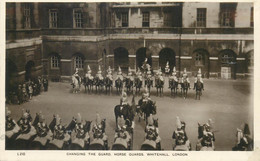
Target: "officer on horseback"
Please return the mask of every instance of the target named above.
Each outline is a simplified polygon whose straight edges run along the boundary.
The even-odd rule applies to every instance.
[[[117,77],[116,75],[116,80],[121,79],[119,80],[123,81],[123,77],[122,72],[120,66],[118,69]]]
[[[105,133],[105,128],[101,121],[100,115],[97,112],[96,117],[96,121],[93,127],[92,132],[93,130],[93,135],[94,139],[102,139],[104,141],[104,145],[106,148],[107,150],[108,148],[108,144],[107,135]]]
[[[122,114],[121,116],[118,120],[118,125],[116,130],[115,139],[115,141],[118,137],[119,138],[125,139],[128,145],[128,147],[130,147],[131,137],[128,131],[127,130],[127,125],[125,124],[125,120]]]
[[[196,84],[199,80],[202,84],[202,88],[204,91],[204,86],[202,78],[201,69],[199,68],[197,75],[197,77],[195,77],[194,88],[195,89]]]
[[[78,81],[79,82],[80,82],[79,69],[77,67],[76,70],[74,74],[74,76]]]
[[[132,72],[130,66],[128,69],[128,78],[130,81],[134,81],[134,77],[132,76]]]
[[[214,150],[215,149],[214,145],[215,139],[214,133],[212,131],[212,120],[210,119],[209,118],[208,122],[203,125],[203,130],[202,135],[199,139],[198,142],[199,148],[200,146],[205,147],[210,147]]]
[[[138,68],[138,70],[136,74],[138,79],[141,81],[143,81],[142,75],[142,71],[141,73],[140,68]]]
[[[180,146],[185,145],[185,147],[188,151],[189,150],[191,149],[190,142],[188,139],[187,135],[186,134],[185,127],[185,123],[180,121],[179,117],[177,116],[176,120],[176,124],[177,128],[173,133],[172,138],[174,139],[173,146],[173,150],[175,150],[177,146]]]
[[[154,121],[151,113],[150,116],[148,118],[148,123],[145,129],[145,139],[152,140],[156,142],[157,149],[161,149],[161,145],[160,143],[161,139],[159,135],[159,131],[158,126],[157,128],[154,124]]]
[[[20,128],[19,127],[16,123],[15,120],[14,121],[11,117],[11,112],[8,108],[7,106],[6,108],[6,121],[5,119],[6,123],[6,135],[9,139],[10,138],[15,134],[18,133]]]
[[[252,151],[253,149],[253,140],[250,136],[250,132],[249,127],[247,123],[243,124],[242,124],[241,128],[237,128],[237,141],[235,147],[232,148],[233,151]]]
[[[65,127],[62,125],[61,124],[61,119],[58,114],[56,117],[56,124],[54,128],[53,137],[53,138],[58,140],[69,141],[70,138],[69,133],[68,135],[65,131]]]
[[[26,133],[30,132],[31,128],[32,128],[32,124],[31,123],[32,119],[29,113],[30,112],[26,110],[24,111],[23,109],[23,115],[21,119],[19,120],[17,124],[18,124],[22,133]]]
[[[36,126],[36,131],[38,136],[40,137],[44,137],[48,135],[49,131],[49,129],[47,125],[44,121],[45,121],[45,119],[41,112],[39,114],[39,121],[37,125]]]

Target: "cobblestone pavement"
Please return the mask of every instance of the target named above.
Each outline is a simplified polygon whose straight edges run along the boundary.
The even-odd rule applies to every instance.
[[[188,98],[184,100],[183,98],[179,96],[175,98],[170,98],[170,90],[166,89],[166,84],[163,97],[156,97],[155,88],[151,92],[151,98],[156,101],[157,107],[157,113],[156,118],[159,118],[159,123],[160,137],[162,138],[161,145],[164,150],[172,150],[172,134],[176,127],[175,122],[177,115],[186,123],[186,128],[187,134],[192,144],[192,150],[195,150],[195,146],[197,141],[198,132],[197,127],[197,122],[204,123],[210,118],[215,122],[214,127],[216,140],[215,144],[216,150],[230,150],[234,145],[236,137],[236,128],[239,127],[244,122],[248,122],[252,135],[253,133],[253,93],[251,87],[253,83],[249,80],[216,80],[210,79],[208,80],[204,80],[205,88],[200,101],[195,99],[195,92],[192,90],[188,92]],[[69,124],[73,116],[76,116],[79,111],[83,119],[95,121],[96,111],[100,114],[101,118],[107,118],[107,124],[106,131],[109,141],[109,145],[111,148],[114,138],[115,123],[114,110],[114,106],[119,104],[120,96],[113,94],[109,96],[103,94],[99,95],[95,94],[88,94],[84,93],[83,86],[80,93],[74,95],[71,91],[71,87],[70,83],[49,83],[49,91],[45,92],[38,96],[33,97],[31,101],[21,105],[7,105],[12,112],[12,117],[16,120],[22,116],[22,109],[30,109],[33,117],[34,117],[36,112],[42,111],[45,116],[48,125],[52,119],[53,114],[58,114],[61,116],[63,124]],[[134,142],[133,146],[134,150],[139,150],[144,139],[144,121],[138,122],[136,117],[135,121],[134,138]],[[141,95],[136,98],[136,102],[138,101]],[[127,101],[131,102],[131,95]]]

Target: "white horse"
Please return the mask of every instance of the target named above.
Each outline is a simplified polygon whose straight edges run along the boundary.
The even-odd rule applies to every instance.
[[[76,75],[72,75],[72,81],[73,93],[77,93],[81,91],[80,90],[81,79],[79,76],[79,80],[74,76]]]

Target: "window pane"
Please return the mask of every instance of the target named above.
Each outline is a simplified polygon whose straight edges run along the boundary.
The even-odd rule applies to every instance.
[[[74,28],[82,28],[83,26],[83,15],[81,9],[74,9],[74,17],[73,15],[74,23]]]
[[[142,26],[145,27],[149,27],[149,12],[143,12],[143,19]]]
[[[197,11],[197,27],[206,27],[206,8],[198,8]]]
[[[24,27],[27,28],[31,28],[31,22],[30,24],[31,20],[31,9],[30,4],[26,3],[24,5],[24,14],[23,12],[24,18]]]
[[[122,13],[122,27],[128,27],[128,13]]]
[[[57,23],[58,17],[57,16],[58,14],[56,9],[50,9],[49,12],[49,27],[52,28],[57,28]]]

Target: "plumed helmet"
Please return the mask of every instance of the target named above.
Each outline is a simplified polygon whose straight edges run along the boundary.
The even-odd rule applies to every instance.
[[[186,68],[184,68],[183,77],[187,77],[187,73]]]
[[[201,68],[199,68],[198,72],[197,77],[201,77],[202,76],[201,72]]]
[[[23,113],[23,118],[26,119],[29,117],[29,114],[27,110],[22,109]]]
[[[250,135],[249,125],[246,123],[245,122],[244,129],[243,133],[246,135]]]
[[[11,114],[11,112],[7,106],[6,108],[6,116],[10,116]]]
[[[167,61],[166,66],[167,67],[169,67],[169,61]]]
[[[97,125],[101,125],[101,119],[99,114],[97,112],[96,117],[96,123]]]
[[[176,72],[176,68],[174,66],[173,70],[172,75],[176,75],[177,73]]]
[[[120,67],[119,65],[118,72],[119,75],[123,73],[122,72]]]
[[[182,125],[179,117],[177,115],[176,120],[176,125],[178,129],[181,129]]]
[[[39,121],[40,123],[44,122],[45,119],[43,114],[40,112],[39,115]]]
[[[91,69],[89,65],[87,67],[88,71],[91,71]]]
[[[61,123],[61,119],[59,115],[57,115],[56,118],[56,125],[60,125]]]
[[[76,72],[80,71],[78,70],[80,69],[76,68]]]
[[[153,120],[152,114],[149,114],[151,115],[147,118],[148,120],[148,125],[151,125],[149,126],[153,125],[154,121]]]
[[[81,123],[82,122],[82,118],[80,113],[78,113],[77,116],[76,121],[77,119],[77,123]]]

